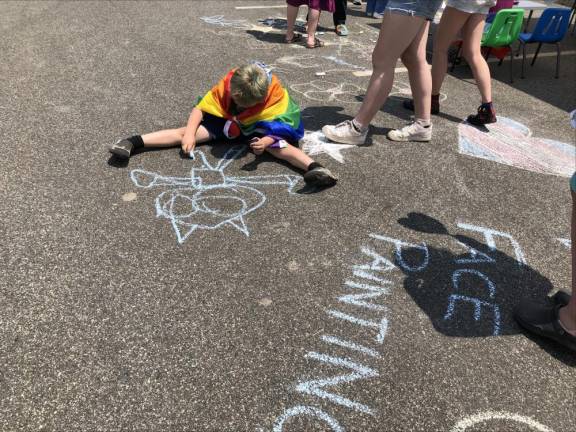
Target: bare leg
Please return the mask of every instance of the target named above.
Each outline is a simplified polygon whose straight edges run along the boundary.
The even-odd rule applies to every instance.
[[[291,40],[294,36],[294,28],[299,8],[291,5],[287,5],[287,25],[286,40]]]
[[[292,165],[302,170],[306,171],[309,165],[314,161],[300,149],[289,144],[287,147],[280,149],[267,147],[266,151],[275,157],[286,161]]]
[[[426,48],[429,24],[427,23],[421,27],[420,31],[402,56],[402,60],[408,70],[410,84],[414,102],[416,120],[430,120],[430,116],[432,80],[429,66],[426,59]]]
[[[186,129],[186,127],[163,130],[142,135],[142,139],[145,147],[171,147],[180,145]],[[211,137],[208,131],[204,126],[200,125],[197,130],[196,135],[196,143],[202,143],[211,140]]]
[[[313,46],[315,42],[315,35],[319,21],[320,14],[319,10],[312,9],[310,8],[308,13],[307,36],[307,46]]]
[[[564,328],[576,336],[576,193],[572,190],[572,211],[571,234],[571,239],[572,247],[571,245],[572,263],[572,295],[569,304],[559,310],[559,317]]]
[[[451,7],[447,7],[444,11],[434,41],[433,63],[432,70],[432,94],[436,95],[439,94],[446,74],[448,65],[448,51],[453,41],[457,38],[458,34],[472,14],[463,12]]]
[[[463,46],[463,54],[471,68],[482,98],[482,103],[492,102],[491,79],[490,70],[486,61],[481,53],[481,42],[484,26],[484,15],[480,14],[472,14],[466,23],[463,28],[463,35],[464,39]]]
[[[372,54],[373,71],[363,103],[355,118],[357,122],[363,126],[368,126],[378,111],[385,102],[392,87],[396,62],[426,24],[425,18],[415,17],[392,13],[386,13],[382,22],[378,40]]]

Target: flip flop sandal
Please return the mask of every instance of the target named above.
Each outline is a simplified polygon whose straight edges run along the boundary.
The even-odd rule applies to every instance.
[[[290,39],[285,39],[285,43],[290,44],[297,42],[300,42],[302,39],[302,35],[298,33],[294,33],[293,37]]]
[[[317,38],[314,39],[314,44],[312,45],[308,45],[310,44],[306,43],[306,48],[311,49],[322,47],[326,46],[325,45],[325,43],[321,40]]]

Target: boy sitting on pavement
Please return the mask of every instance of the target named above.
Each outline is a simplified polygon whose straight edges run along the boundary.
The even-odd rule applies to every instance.
[[[305,172],[304,181],[311,186],[325,187],[334,185],[337,179],[329,170],[313,160],[296,146],[303,135],[303,127],[299,106],[293,101],[276,76],[270,73],[263,64],[253,63],[231,70],[206,94],[192,110],[186,126],[175,129],[169,129],[131,137],[118,141],[109,149],[111,153],[122,159],[128,159],[134,150],[144,147],[166,147],[180,145],[185,154],[191,154],[197,144],[217,139],[234,140],[242,135],[250,140],[250,147],[254,153],[258,155],[266,151],[275,157],[286,161]]]

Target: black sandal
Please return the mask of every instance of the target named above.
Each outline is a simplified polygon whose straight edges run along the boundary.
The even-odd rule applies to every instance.
[[[306,43],[306,48],[311,49],[322,47],[326,46],[325,45],[325,43],[321,40],[317,38],[314,39],[314,44],[312,45],[308,45],[310,44]]]
[[[292,38],[290,39],[285,39],[285,43],[290,44],[297,42],[300,42],[302,39],[302,35],[298,33],[294,33]]]

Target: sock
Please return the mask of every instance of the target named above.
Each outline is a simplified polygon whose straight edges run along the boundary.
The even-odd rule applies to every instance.
[[[144,143],[141,136],[140,135],[136,135],[126,139],[129,141],[133,144],[135,150],[139,148],[144,147]]]
[[[354,128],[357,132],[362,133],[366,131],[367,129],[367,127],[360,124],[356,119],[352,119],[352,124]]]
[[[311,163],[310,163],[307,169],[307,171],[309,171],[316,168],[321,168],[324,166],[317,162],[313,162]]]
[[[431,126],[431,122],[428,118],[428,120],[420,119],[415,119],[415,122],[419,124],[425,128],[429,128]]]

